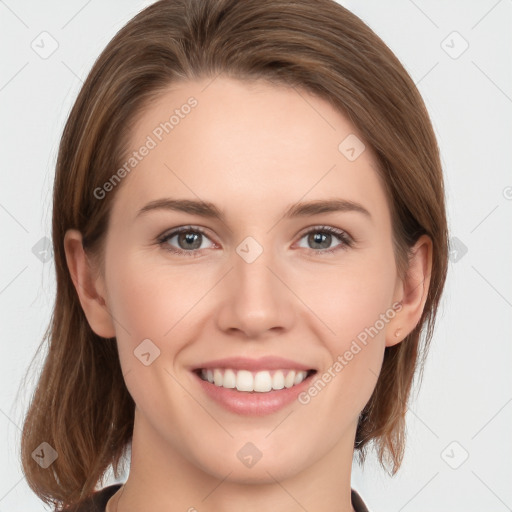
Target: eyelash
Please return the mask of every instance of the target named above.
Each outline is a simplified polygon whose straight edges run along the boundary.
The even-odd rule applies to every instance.
[[[341,244],[331,249],[316,250],[307,248],[307,250],[319,255],[331,254],[339,250],[346,250],[354,246],[354,240],[345,231],[329,226],[315,226],[301,235],[300,239],[312,233],[327,233],[333,235],[338,238]],[[190,233],[198,233],[208,238],[209,238],[206,232],[201,228],[190,226],[184,226],[173,230],[172,232],[163,235],[157,239],[158,244],[168,251],[174,254],[183,255],[190,257],[195,257],[200,256],[200,249],[196,249],[188,251],[172,248],[167,242],[175,236],[183,232]]]

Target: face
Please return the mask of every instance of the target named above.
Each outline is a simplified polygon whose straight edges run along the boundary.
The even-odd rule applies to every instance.
[[[134,443],[145,448],[137,453],[154,461],[178,461],[182,465],[213,476],[243,482],[282,479],[340,459],[351,460],[357,419],[375,387],[386,344],[390,343],[396,314],[391,305],[402,297],[393,250],[390,211],[371,149],[363,148],[358,130],[327,102],[305,92],[261,82],[246,82],[220,78],[175,84],[139,117],[131,135],[131,150],[139,152],[136,163],[115,190],[115,197],[105,247],[105,263],[101,285],[111,317],[126,385],[136,404]],[[220,374],[229,384],[226,368],[251,370],[252,377],[246,382],[247,372],[234,373],[235,386],[276,384],[294,368],[316,371],[296,386],[268,392],[251,392],[217,386]],[[216,363],[221,358],[246,358],[254,362],[262,358],[286,358],[287,362],[269,359],[254,367],[241,360]],[[204,382],[195,370],[213,365],[214,383]],[[164,124],[177,109],[171,128]],[[253,466],[249,460],[262,456]]]

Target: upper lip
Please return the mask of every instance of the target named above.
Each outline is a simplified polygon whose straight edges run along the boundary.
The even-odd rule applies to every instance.
[[[205,362],[194,367],[195,370],[203,369],[226,368],[241,370],[255,371],[287,369],[294,370],[302,370],[306,371],[315,369],[308,366],[292,360],[280,357],[272,356],[266,356],[258,359],[254,359],[243,357],[234,357],[219,359],[207,362]]]

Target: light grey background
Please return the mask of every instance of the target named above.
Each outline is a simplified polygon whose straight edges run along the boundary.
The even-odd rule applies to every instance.
[[[512,430],[512,314],[512,236],[512,174],[511,170],[512,98],[512,0],[451,1],[355,0],[341,2],[368,23],[398,56],[419,87],[431,115],[441,149],[446,182],[449,223],[453,241],[448,280],[422,386],[408,413],[408,443],[403,467],[393,479],[386,475],[371,455],[363,471],[355,464],[352,485],[360,492],[372,512],[512,510]],[[0,365],[0,461],[0,512],[47,510],[25,484],[18,460],[20,429],[34,380],[17,396],[20,382],[50,319],[55,290],[52,260],[45,261],[45,240],[51,236],[51,192],[56,154],[63,124],[85,76],[111,37],[139,10],[152,2],[109,0],[34,1],[0,0],[0,31],[1,37],[0,98],[1,126],[0,221],[1,225],[0,306],[2,334]],[[57,44],[55,52],[45,56]]]

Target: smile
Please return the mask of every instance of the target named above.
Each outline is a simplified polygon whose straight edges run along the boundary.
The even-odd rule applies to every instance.
[[[201,379],[226,389],[235,389],[242,392],[251,392],[262,393],[294,387],[302,382],[316,371],[312,370],[307,371],[301,370],[277,369],[279,370],[266,370],[255,372],[225,368],[211,368],[207,369],[198,369],[197,372]]]

